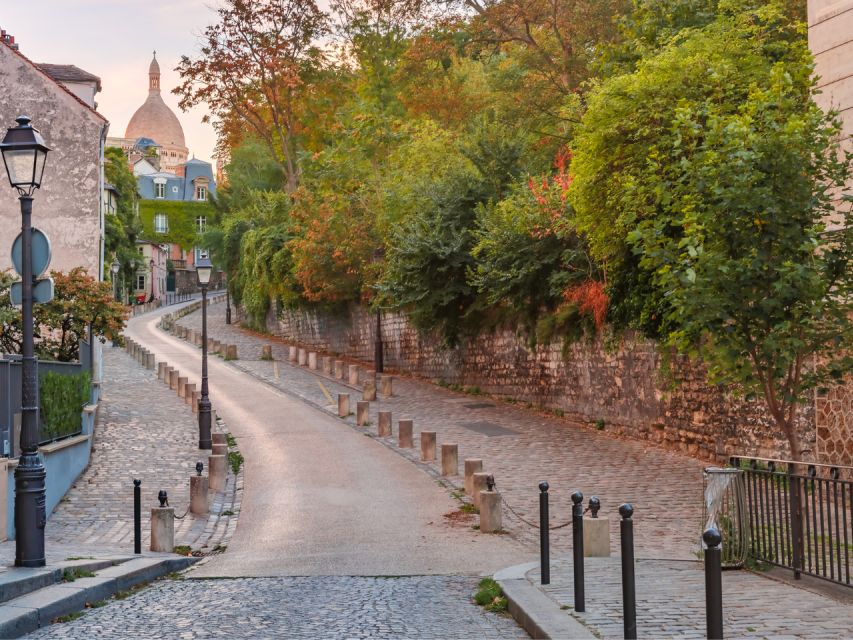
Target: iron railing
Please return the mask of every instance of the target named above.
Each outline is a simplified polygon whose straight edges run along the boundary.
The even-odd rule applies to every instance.
[[[792,569],[796,578],[803,574],[851,587],[851,565],[853,561],[853,467],[847,467],[756,458],[735,458],[730,459],[732,466],[742,469],[745,477],[749,522],[751,534],[750,549],[752,558],[775,565]]]

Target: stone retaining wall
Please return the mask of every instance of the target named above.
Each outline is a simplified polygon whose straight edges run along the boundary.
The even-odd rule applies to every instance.
[[[437,337],[419,335],[402,314],[384,313],[382,324],[385,366],[431,380],[477,388],[486,393],[525,403],[601,427],[605,430],[640,439],[711,460],[725,461],[731,454],[787,458],[787,441],[776,429],[760,401],[748,401],[706,383],[702,366],[674,357],[666,373],[662,372],[661,359],[654,342],[627,335],[619,345],[583,341],[570,345],[564,354],[561,342],[531,350],[524,335],[505,330],[482,335],[453,349],[444,348]],[[339,315],[319,311],[277,310],[274,305],[267,316],[267,331],[318,350],[372,362],[376,316],[358,307]],[[801,412],[800,429],[808,457],[826,453],[826,447],[816,445],[814,405],[808,405]],[[822,455],[823,460],[844,463],[844,458],[830,460]]]

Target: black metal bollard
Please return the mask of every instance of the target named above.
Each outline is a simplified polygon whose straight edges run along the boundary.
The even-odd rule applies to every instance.
[[[137,479],[133,479],[134,488],[133,492],[134,498],[134,554],[141,554],[141,480]]]
[[[572,512],[573,546],[574,599],[574,609],[578,612],[584,612],[585,610],[583,543],[583,495],[581,491],[577,491],[572,494],[571,498],[573,503]]]
[[[625,503],[618,508],[622,519],[620,523],[621,559],[622,577],[623,605],[624,639],[635,640],[637,636],[636,611],[636,591],[634,553],[633,524],[632,518],[633,512],[632,505]]]
[[[707,638],[715,640],[721,640],[723,636],[722,580],[721,555],[721,550],[719,546],[721,542],[721,533],[715,528],[711,527],[705,530],[702,537],[707,547],[704,552],[705,564],[706,607],[707,627]]]
[[[540,517],[540,562],[541,584],[545,585],[550,584],[550,553],[549,530],[549,486],[548,482],[544,481],[539,483]]]

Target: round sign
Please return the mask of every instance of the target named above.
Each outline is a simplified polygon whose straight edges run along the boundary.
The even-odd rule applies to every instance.
[[[39,278],[47,269],[51,260],[51,246],[48,237],[40,229],[32,228],[32,262],[33,278]],[[14,267],[18,274],[22,276],[22,238],[20,232],[13,243],[11,256]]]

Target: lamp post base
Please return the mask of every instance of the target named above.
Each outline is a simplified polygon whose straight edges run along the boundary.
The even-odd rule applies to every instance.
[[[210,401],[205,398],[200,398],[198,405],[199,441],[199,449],[208,450],[212,450],[212,413]]]
[[[46,499],[45,488],[46,471],[37,453],[26,453],[21,456],[15,472],[15,510],[16,550],[15,567],[42,567],[46,565],[44,532],[46,521]]]

